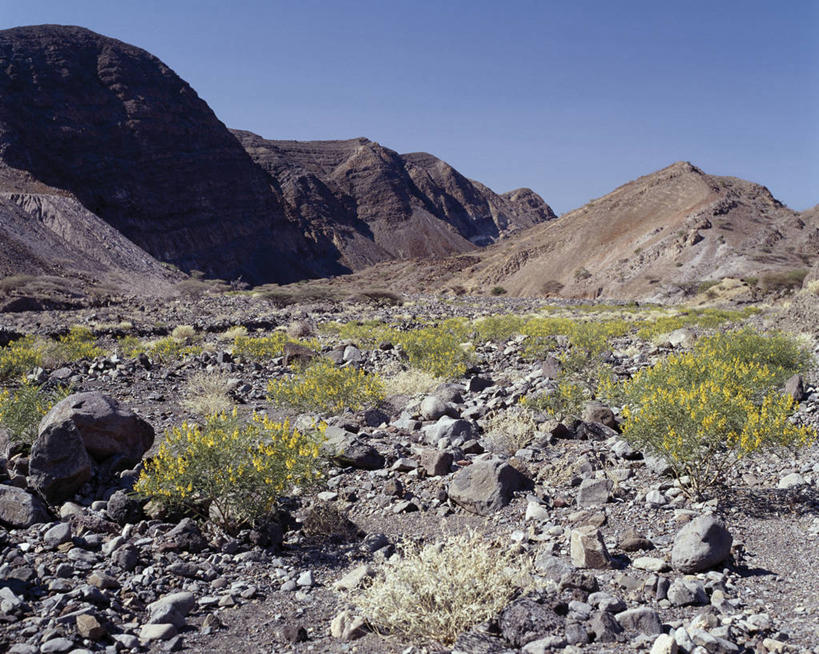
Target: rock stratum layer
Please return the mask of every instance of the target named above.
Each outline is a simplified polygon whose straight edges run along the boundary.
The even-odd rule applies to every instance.
[[[153,258],[226,279],[242,278],[252,283],[283,282],[356,270],[377,261],[412,256],[439,256],[462,252],[493,241],[514,230],[555,216],[538,196],[526,188],[503,196],[465,178],[439,159],[423,153],[403,156],[365,139],[305,143],[268,141],[246,132],[231,133],[189,85],[155,57],[141,49],[78,27],[44,25],[0,31],[0,191],[14,196],[17,205],[39,202],[47,196],[77,200],[48,200],[53,210],[67,202],[72,206],[54,222],[73,227],[46,236],[64,256],[81,249],[87,259],[96,260],[97,243],[70,232],[95,230],[97,216],[147,255],[134,254],[137,259]],[[27,241],[25,252],[13,244],[0,258],[1,268],[14,271],[28,258],[51,270],[50,249],[34,247],[41,237],[36,226],[20,231],[20,221],[10,217],[2,220],[4,243]],[[118,273],[135,274],[135,266],[110,263]],[[2,205],[0,215],[20,217],[16,208]],[[77,204],[89,214],[80,219]]]

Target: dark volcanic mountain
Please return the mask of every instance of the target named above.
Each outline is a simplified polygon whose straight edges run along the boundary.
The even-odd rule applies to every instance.
[[[477,245],[487,245],[512,232],[556,217],[549,206],[530,189],[520,189],[501,196],[479,183],[466,178],[445,162],[427,153],[400,154],[365,138],[331,141],[270,141],[250,132],[234,130],[236,136],[251,156],[269,175],[294,213],[331,238],[342,254],[342,263],[354,270],[384,260],[447,255],[472,250]]]
[[[93,231],[93,218],[99,217],[139,248],[185,270],[200,269],[212,276],[230,279],[241,277],[253,283],[283,282],[344,272],[392,258],[441,256],[473,249],[512,231],[555,216],[536,194],[525,189],[501,196],[463,176],[443,162],[427,154],[400,155],[366,139],[307,143],[268,141],[246,132],[231,133],[192,88],[159,60],[143,50],[79,27],[44,25],[0,31],[0,193],[13,194],[15,206],[34,206],[49,197],[75,198],[76,204],[46,200],[52,217],[68,206],[66,214],[36,226],[8,204],[0,205],[0,235],[6,251],[19,253],[22,241],[33,259],[45,263],[54,249],[97,261],[94,239],[76,239],[78,233]],[[40,239],[43,229],[58,224],[75,228]],[[0,255],[3,270],[14,269],[21,256]],[[134,268],[109,262],[115,270],[134,274]]]
[[[197,268],[228,279],[243,276],[251,281],[292,280],[339,269],[326,263],[338,255],[330,248],[308,241],[298,225],[289,221],[265,174],[253,163],[241,146],[190,86],[156,58],[143,50],[78,27],[36,26],[0,31],[0,190],[21,193],[61,193],[74,195],[86,208],[154,256],[188,269]]]

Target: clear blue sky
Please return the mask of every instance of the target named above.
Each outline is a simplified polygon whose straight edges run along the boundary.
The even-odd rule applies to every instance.
[[[366,136],[400,152],[427,150],[498,191],[529,185],[561,214],[629,180],[679,160],[689,160],[709,173],[740,176],[766,185],[781,200],[799,211],[819,203],[819,0],[554,1],[410,0],[347,1],[177,0],[127,2],[115,0],[0,0],[0,26],[47,23],[77,24],[142,47],[158,56],[192,85],[227,126],[252,130],[266,137],[301,140]]]

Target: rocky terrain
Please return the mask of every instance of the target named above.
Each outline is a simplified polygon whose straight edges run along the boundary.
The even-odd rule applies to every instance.
[[[101,346],[114,352],[121,336],[158,337],[180,324],[193,325],[203,348],[178,358],[109,354],[30,372],[31,379],[53,386],[70,382],[73,393],[43,420],[30,457],[4,444],[8,458],[0,494],[0,647],[11,652],[158,651],[395,652],[686,652],[819,652],[817,624],[819,509],[817,447],[800,455],[747,459],[708,498],[692,500],[659,460],[643,457],[618,435],[618,416],[594,403],[587,404],[580,421],[560,425],[543,416],[530,443],[519,449],[499,447],[486,422],[495,413],[519,406],[519,398],[555,389],[555,360],[527,360],[524,337],[475,343],[475,357],[463,377],[390,398],[378,407],[328,418],[325,478],[319,485],[283,499],[277,525],[226,535],[209,523],[170,519],[127,493],[140,470],[136,459],[154,454],[166,428],[197,416],[184,406],[188,380],[198,372],[222,373],[241,412],[277,411],[266,398],[266,383],[292,374],[281,357],[261,360],[236,354],[220,333],[241,324],[256,338],[281,328],[301,337],[318,334],[321,350],[341,367],[354,367],[389,378],[407,365],[402,347],[384,342],[375,347],[340,339],[321,327],[329,321],[379,320],[411,327],[421,322],[538,311],[541,300],[415,297],[397,307],[318,301],[279,309],[250,294],[75,310],[10,314],[3,342],[21,333],[60,334],[72,323],[91,326]],[[373,633],[352,602],[356,592],[409,539],[428,543],[471,528],[532,563],[532,584],[491,620],[463,633],[450,646]],[[615,339],[606,357],[615,370],[628,375],[668,354],[688,348],[700,329],[689,327],[651,343],[629,335]],[[810,370],[806,384],[789,388],[804,399],[799,411],[807,424],[819,425],[819,396]],[[786,313],[771,311],[750,318],[758,327],[788,326]],[[66,439],[79,439],[68,453],[58,445]]]

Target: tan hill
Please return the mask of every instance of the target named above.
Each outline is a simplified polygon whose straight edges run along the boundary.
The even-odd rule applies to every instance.
[[[814,209],[801,214],[780,204],[765,187],[741,179],[708,175],[689,163],[680,162],[631,182],[555,220],[535,226],[483,250],[437,262],[392,263],[367,272],[359,283],[374,283],[379,279],[399,289],[461,289],[484,294],[496,286],[514,295],[654,300],[679,299],[724,278],[746,278],[748,287],[767,284],[770,290],[798,284],[819,253],[819,222]]]
[[[472,250],[477,246],[489,244],[515,231],[556,217],[549,206],[531,190],[523,188],[501,196],[479,183],[468,179],[445,162],[427,153],[400,154],[366,138],[331,141],[286,141],[268,140],[250,132],[234,130],[236,136],[251,156],[268,174],[281,193],[291,214],[302,220],[314,230],[330,238],[341,253],[340,262],[354,271],[380,261],[418,257],[439,257]]]

